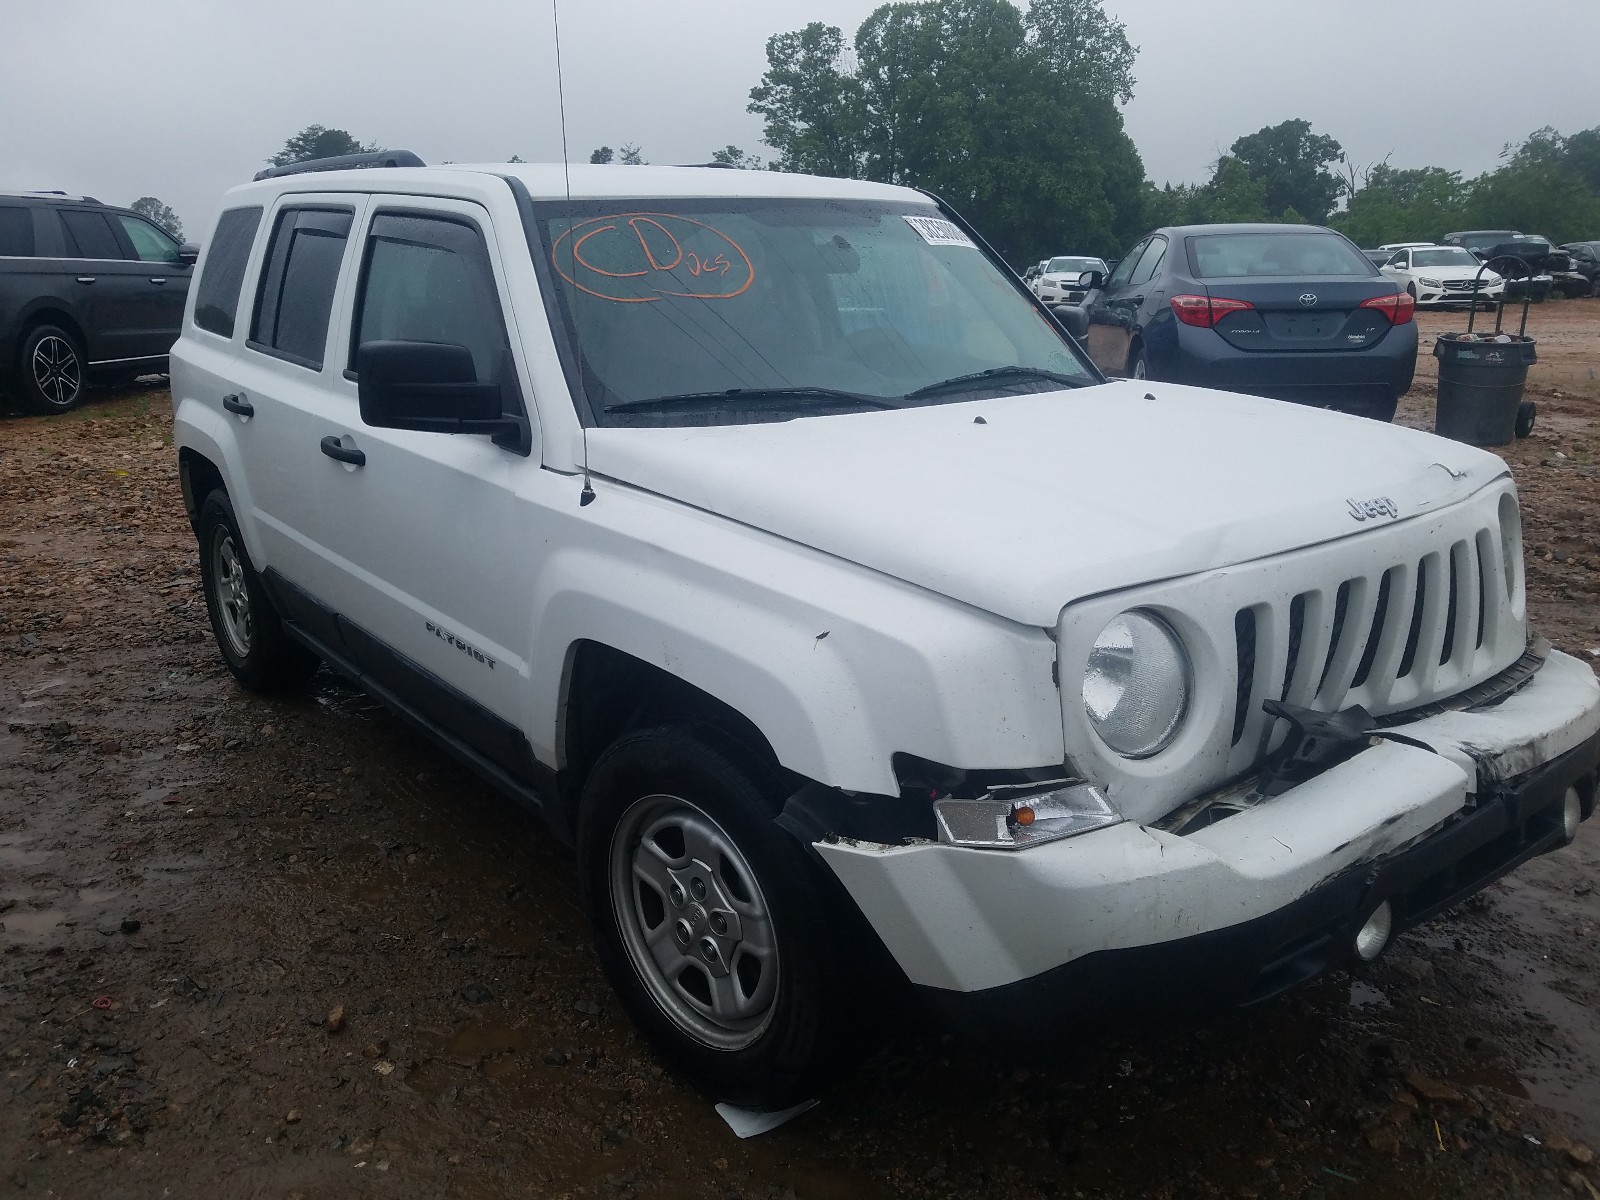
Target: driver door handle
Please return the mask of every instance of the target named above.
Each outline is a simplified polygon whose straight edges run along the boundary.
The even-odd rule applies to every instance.
[[[335,435],[328,435],[321,439],[320,446],[322,453],[333,459],[356,466],[363,466],[366,460],[364,452],[356,448],[348,448],[343,446],[339,436]]]

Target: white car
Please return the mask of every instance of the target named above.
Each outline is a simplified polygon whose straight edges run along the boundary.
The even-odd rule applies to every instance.
[[[1110,273],[1103,258],[1081,256],[1059,256],[1047,260],[1040,273],[1033,281],[1032,286],[1036,295],[1046,304],[1080,304],[1087,290],[1080,284],[1080,277],[1087,272],[1098,272],[1103,278]]]
[[[1504,291],[1505,281],[1498,273],[1483,267],[1482,262],[1468,250],[1458,246],[1429,245],[1411,248],[1398,248],[1380,271],[1403,285],[1419,306],[1467,305],[1475,301],[1498,301]]]
[[[717,1098],[768,1109],[797,1103],[872,1044],[897,972],[970,1039],[1036,1060],[1148,1011],[1182,1013],[1262,1000],[1336,965],[1378,957],[1397,932],[1446,909],[1532,856],[1570,843],[1594,807],[1600,750],[1600,684],[1589,667],[1529,635],[1518,495],[1501,459],[1456,441],[1309,407],[1141,379],[1108,382],[946,205],[909,187],[772,172],[519,165],[379,166],[415,158],[392,151],[360,170],[279,169],[226,195],[171,355],[175,454],[219,656],[247,688],[293,688],[323,663],[360,685],[572,842],[597,954],[628,1013],[665,1057]]]

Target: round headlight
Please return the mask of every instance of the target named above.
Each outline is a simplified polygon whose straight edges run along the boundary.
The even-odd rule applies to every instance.
[[[1128,758],[1142,758],[1155,754],[1172,741],[1188,709],[1191,688],[1189,659],[1179,638],[1164,621],[1149,613],[1136,610],[1120,614],[1105,627],[1091,649],[1082,687],[1084,706],[1097,733],[1114,751]]]

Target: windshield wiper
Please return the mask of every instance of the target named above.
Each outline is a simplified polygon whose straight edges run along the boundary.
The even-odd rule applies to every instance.
[[[904,399],[912,400],[947,390],[955,390],[969,385],[986,383],[1008,379],[1041,379],[1069,387],[1081,387],[1094,382],[1085,376],[1068,375],[1050,370],[1019,365],[1008,365],[960,375],[924,386],[908,393]]]
[[[896,402],[883,397],[828,388],[802,386],[774,388],[735,388],[717,391],[707,391],[618,401],[604,406],[606,411],[629,410],[635,411],[704,405],[709,402],[723,402],[733,406],[751,403],[765,404],[808,399],[826,402],[831,405],[847,405],[860,408],[883,409],[898,407]]]

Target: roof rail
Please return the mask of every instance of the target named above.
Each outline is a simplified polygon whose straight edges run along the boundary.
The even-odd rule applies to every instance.
[[[687,167],[716,169],[739,169],[732,163],[717,161],[712,162],[683,164],[682,165]]]
[[[414,153],[406,150],[385,151],[360,153],[307,160],[283,166],[267,168],[256,173],[253,179],[257,181],[295,174],[362,168],[391,167],[423,167],[427,164]]]
[[[33,189],[17,191],[0,190],[0,195],[18,198],[58,198],[68,201],[74,201],[91,204],[102,204],[100,200],[92,196],[72,194],[60,189]]]

